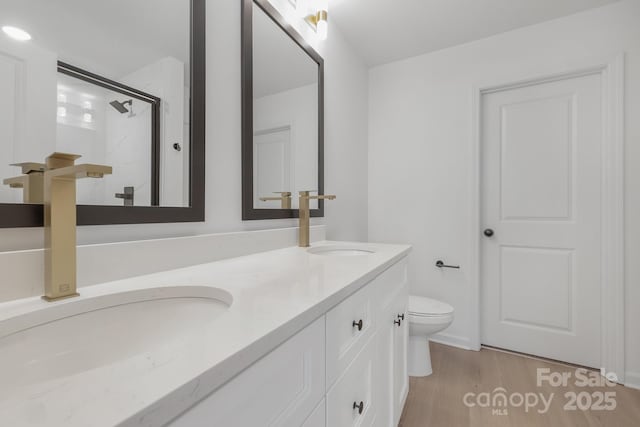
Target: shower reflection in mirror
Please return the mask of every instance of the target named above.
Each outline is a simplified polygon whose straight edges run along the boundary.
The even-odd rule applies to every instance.
[[[116,204],[133,207],[133,200],[139,206],[154,206],[159,204],[159,183],[160,115],[161,99],[155,96],[64,63],[59,63],[57,89],[57,151],[83,154],[83,162],[113,165],[115,173],[109,179],[78,182],[77,203],[92,204]],[[125,197],[124,188],[132,189]]]

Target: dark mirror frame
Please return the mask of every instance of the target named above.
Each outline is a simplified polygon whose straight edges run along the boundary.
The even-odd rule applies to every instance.
[[[242,0],[242,52],[241,56],[242,90],[242,220],[256,220],[290,218],[299,218],[299,209],[256,209],[253,205],[253,135],[254,131],[253,126],[253,21],[252,16],[254,4],[261,9],[313,60],[318,64],[318,194],[324,194],[324,60],[267,0]],[[318,208],[310,211],[311,217],[324,217],[324,200],[318,200]],[[291,197],[299,197],[296,193]]]
[[[77,225],[102,225],[125,224],[196,222],[204,221],[205,217],[205,119],[206,51],[205,47],[206,33],[206,0],[190,0],[190,141],[190,205],[186,207],[138,206],[117,206],[77,205]],[[43,226],[44,214],[42,205],[0,203],[0,228],[35,227]]]

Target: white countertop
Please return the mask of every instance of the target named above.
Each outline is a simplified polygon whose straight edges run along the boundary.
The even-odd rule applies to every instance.
[[[82,288],[80,297],[48,304],[39,298],[29,298],[0,304],[0,327],[5,319],[41,309],[49,304],[67,304],[83,298],[151,287],[196,285],[217,287],[228,291],[233,297],[233,305],[214,321],[190,333],[183,347],[163,352],[157,350],[69,376],[12,390],[3,390],[0,378],[0,424],[13,427],[26,426],[161,426],[189,408],[364,285],[407,254],[411,246],[400,245],[324,242],[312,245],[341,245],[374,249],[375,253],[364,256],[327,256],[310,254],[304,248],[293,247],[205,264]]]

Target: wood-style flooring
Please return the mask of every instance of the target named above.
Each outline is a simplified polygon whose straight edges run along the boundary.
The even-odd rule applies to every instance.
[[[581,427],[640,427],[640,391],[619,385],[594,387],[589,386],[579,387],[574,382],[581,380],[575,376],[575,367],[484,348],[478,352],[459,349],[431,342],[432,365],[434,373],[428,377],[410,379],[410,390],[399,427],[538,427],[574,426]],[[537,368],[548,368],[550,372],[571,374],[566,386],[552,387],[546,380],[539,388],[537,384]],[[515,393],[525,397],[528,392],[530,403],[534,403],[533,393],[544,396],[547,401],[553,392],[553,397],[546,413],[539,413],[544,407],[542,402],[526,411],[520,404],[520,399]],[[580,409],[579,404],[584,408],[591,408],[591,404],[597,404],[605,392],[614,392],[616,396],[609,395],[609,403],[602,402],[600,406],[611,407],[613,399],[616,406],[614,410]],[[495,399],[496,406],[492,405],[493,397],[500,394],[500,386],[504,389],[507,397],[512,397],[514,405],[501,406],[501,399]],[[568,410],[564,407],[570,400],[564,394],[573,392],[581,399],[575,410]],[[476,406],[470,407],[463,402],[466,394],[467,402]]]

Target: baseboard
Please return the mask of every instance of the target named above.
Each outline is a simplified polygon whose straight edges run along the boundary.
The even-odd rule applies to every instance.
[[[460,336],[444,333],[439,333],[429,337],[429,340],[437,343],[459,348],[467,350],[472,350],[470,339],[466,337]]]
[[[630,372],[626,372],[625,375],[625,381],[624,385],[627,387],[636,389],[640,390],[640,373]]]

